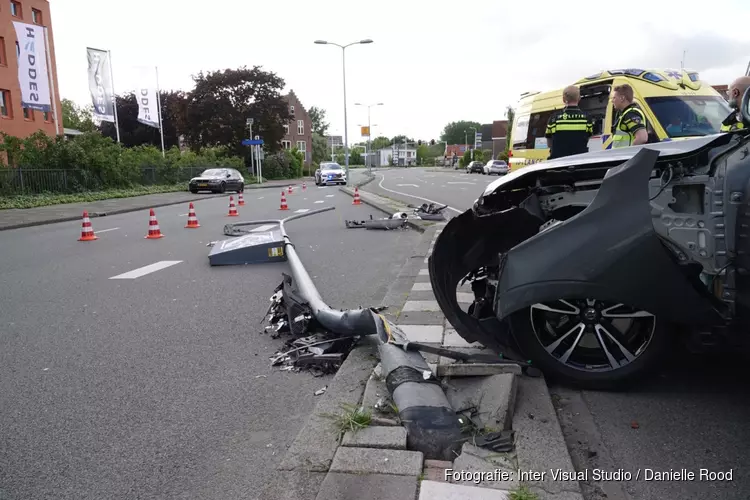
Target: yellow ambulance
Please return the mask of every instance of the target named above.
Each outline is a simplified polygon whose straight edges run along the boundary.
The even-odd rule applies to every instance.
[[[611,128],[616,114],[611,102],[611,92],[617,86],[628,82],[634,90],[634,100],[646,114],[649,137],[649,142],[676,140],[719,133],[722,122],[731,112],[727,102],[715,89],[700,80],[697,72],[685,70],[661,70],[622,69],[602,71],[575,82],[581,92],[580,108],[594,121],[594,135],[589,142],[589,151],[612,148]],[[564,107],[561,89],[547,92],[530,92],[522,94],[515,111],[508,162],[511,170],[546,160],[549,154],[545,133],[547,122],[554,112]]]

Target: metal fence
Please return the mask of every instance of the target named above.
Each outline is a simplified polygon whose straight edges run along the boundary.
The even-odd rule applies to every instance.
[[[126,188],[135,185],[166,185],[184,182],[186,186],[188,181],[210,167],[193,167],[171,168],[145,167],[140,170],[126,174],[116,171],[106,171],[98,173],[87,170],[73,169],[47,169],[13,168],[0,168],[0,196],[24,194],[55,193],[71,193],[100,190],[110,188]]]

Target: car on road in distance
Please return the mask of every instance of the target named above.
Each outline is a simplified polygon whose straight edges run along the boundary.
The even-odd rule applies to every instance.
[[[488,175],[504,175],[508,173],[509,169],[508,165],[505,161],[501,160],[489,160],[483,167],[483,174]]]
[[[483,173],[483,166],[482,162],[477,161],[473,161],[469,163],[469,164],[466,168],[466,172],[470,174],[475,172],[478,173]]]
[[[239,193],[244,191],[244,179],[240,172],[235,169],[229,168],[213,168],[203,171],[199,176],[192,178],[189,182],[189,191],[192,193],[198,193],[198,191],[210,191],[216,193],[223,193],[228,190]]]
[[[343,167],[337,163],[333,162],[325,162],[320,164],[319,168],[315,171],[315,184],[319,186],[326,184],[341,184],[345,185],[347,181],[345,172]]]

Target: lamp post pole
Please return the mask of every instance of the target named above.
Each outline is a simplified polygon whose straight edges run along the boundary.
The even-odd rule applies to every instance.
[[[474,127],[468,127],[474,131],[474,143],[471,151],[472,151],[471,157],[473,162],[474,158],[474,151],[476,147],[476,139],[477,129]]]
[[[345,50],[350,45],[374,43],[372,39],[365,39],[359,41],[350,43],[346,45],[342,45],[324,40],[316,40],[314,44],[325,44],[334,45],[342,49],[342,60],[343,82],[344,110],[344,147],[345,161],[346,183],[347,187],[350,183],[349,166],[348,128],[347,113],[346,86]]]

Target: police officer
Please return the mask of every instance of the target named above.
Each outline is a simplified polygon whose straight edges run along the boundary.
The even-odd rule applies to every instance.
[[[729,96],[729,104],[733,111],[722,123],[721,132],[727,132],[744,129],[746,128],[741,117],[741,106],[742,98],[745,92],[750,86],[750,77],[744,76],[736,79],[731,85],[728,92]]]
[[[593,133],[593,123],[588,117],[578,106],[580,99],[580,92],[578,87],[572,85],[563,89],[563,101],[565,105],[564,109],[552,115],[548,122],[545,134],[550,150],[549,160],[588,152],[588,142]]]
[[[640,145],[648,142],[647,122],[645,114],[634,101],[634,92],[632,87],[628,83],[617,86],[613,90],[612,104],[618,113],[614,120],[611,132],[613,136],[612,148],[619,148]]]

